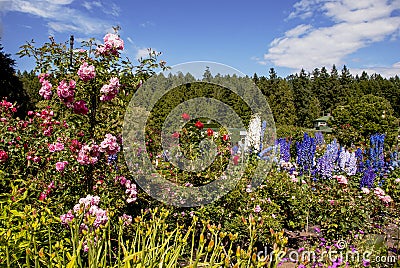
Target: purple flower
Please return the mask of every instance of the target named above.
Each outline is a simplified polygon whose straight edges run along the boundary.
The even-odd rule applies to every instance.
[[[261,208],[259,205],[256,205],[254,209],[254,212],[257,213],[261,212],[262,209]]]
[[[362,262],[364,267],[370,266],[370,261],[368,260],[363,260]]]
[[[289,162],[290,160],[290,154],[291,140],[287,140],[286,138],[279,138],[277,141],[277,145],[279,145],[280,151],[280,162]]]
[[[303,139],[303,141],[299,143],[299,142],[296,143],[297,153],[297,163],[303,173],[304,172],[311,171],[314,159],[314,155],[316,150],[316,143],[315,139],[310,137],[307,133],[305,133]]]
[[[374,184],[374,182],[376,175],[372,167],[368,167],[368,168],[364,170],[364,174],[362,178],[361,179],[360,184],[360,188],[373,188]]]

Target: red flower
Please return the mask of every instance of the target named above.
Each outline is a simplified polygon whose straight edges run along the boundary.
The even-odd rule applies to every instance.
[[[7,152],[6,152],[2,150],[0,150],[0,163],[3,163],[7,161],[8,157],[8,156]]]
[[[234,165],[238,165],[239,160],[239,156],[237,155],[236,154],[233,158],[233,161]]]
[[[207,134],[208,136],[212,136],[214,132],[213,131],[212,129],[208,128],[207,130]]]
[[[39,197],[40,202],[41,201],[44,201],[46,199],[47,195],[46,194],[42,192]]]
[[[222,138],[223,138],[223,141],[228,141],[229,140],[229,136],[230,135],[224,134]]]
[[[84,100],[80,100],[76,102],[75,102],[73,107],[74,109],[74,113],[79,114],[81,114],[86,115],[88,112],[89,111],[85,101]]]
[[[190,120],[190,115],[186,113],[183,113],[182,115],[182,119],[186,121]]]
[[[204,126],[204,124],[202,122],[198,121],[197,121],[195,125],[198,129],[202,129]]]
[[[180,136],[181,135],[177,132],[174,132],[172,135],[173,138],[179,138]]]

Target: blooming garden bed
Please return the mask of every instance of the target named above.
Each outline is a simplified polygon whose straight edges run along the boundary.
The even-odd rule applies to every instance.
[[[218,130],[204,127],[205,120],[184,112],[180,118],[183,128],[174,132],[170,138],[178,141],[184,156],[194,158],[206,153],[200,139],[215,144],[218,157],[207,171],[187,173],[171,163],[171,158],[182,156],[163,150],[160,145],[161,139],[154,119],[144,131],[146,148],[135,147],[135,157],[127,160],[123,153],[123,118],[130,100],[137,90],[158,68],[165,69],[165,62],[158,60],[158,54],[153,51],[135,67],[129,60],[121,60],[120,52],[124,47],[123,41],[116,32],[105,36],[102,44],[96,45],[93,40],[85,43],[82,49],[74,51],[70,61],[65,44],[48,43],[39,49],[28,43],[20,53],[25,56],[34,56],[37,62],[38,81],[41,85],[39,93],[43,98],[36,111],[28,111],[26,118],[16,118],[17,105],[5,100],[1,101],[0,176],[0,265],[7,267],[363,267],[389,267],[398,264],[399,237],[400,161],[396,151],[385,147],[385,134],[373,134],[365,146],[343,147],[330,135],[324,137],[321,133],[305,134],[302,139],[296,141],[289,137],[280,137],[274,140],[269,148],[250,148],[235,149],[229,131],[221,126]],[[169,205],[161,202],[135,183],[146,172],[140,162],[145,153],[164,179],[181,185],[185,189],[206,185],[222,175],[230,162],[234,174],[239,174],[240,163],[247,162],[239,179],[231,191],[212,202],[191,207]],[[258,164],[266,161],[270,164],[262,174],[262,183],[256,188],[252,183],[253,174]],[[252,121],[247,118],[249,129],[255,133],[266,131],[264,124],[251,129]],[[165,191],[166,196],[175,194]]]

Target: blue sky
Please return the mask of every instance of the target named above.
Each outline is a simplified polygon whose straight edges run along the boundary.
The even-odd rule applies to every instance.
[[[33,60],[19,59],[14,55],[26,41],[33,39],[39,44],[46,42],[49,35],[54,36],[57,42],[67,41],[72,33],[77,41],[93,37],[99,40],[116,25],[121,26],[120,34],[125,43],[124,56],[134,59],[146,53],[148,46],[163,53],[160,59],[167,61],[168,66],[191,61],[211,61],[229,65],[248,75],[267,75],[270,68],[275,68],[279,76],[284,77],[303,68],[308,71],[325,66],[330,70],[334,63],[340,71],[345,64],[354,75],[365,70],[370,74],[379,73],[386,77],[400,75],[400,0],[348,0],[234,1],[173,1],[124,1],[30,0],[0,0],[1,22],[1,39],[5,52],[12,54],[17,61],[17,68],[30,70],[33,66]]]

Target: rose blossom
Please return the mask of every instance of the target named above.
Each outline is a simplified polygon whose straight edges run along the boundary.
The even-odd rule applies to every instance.
[[[113,55],[118,56],[119,54],[118,50],[123,50],[124,48],[124,42],[118,35],[110,33],[109,33],[104,36],[103,41],[104,39],[104,45],[99,45],[96,50],[96,54],[98,55],[102,55],[106,56]]]
[[[101,142],[100,147],[100,152],[105,152],[110,155],[114,155],[118,153],[120,151],[120,147],[118,143],[117,142],[117,138],[114,136],[110,134],[106,134],[105,137],[105,139]]]
[[[112,77],[109,82],[109,84],[103,85],[100,91],[103,95],[100,98],[101,101],[109,101],[113,99],[118,94],[120,86],[119,79],[115,77]]]
[[[56,170],[60,172],[64,171],[65,168],[68,163],[68,161],[60,161],[62,162],[57,162],[56,165]]]
[[[87,62],[83,62],[83,63],[80,67],[77,73],[80,78],[81,79],[86,82],[92,79],[96,76],[95,69],[96,68],[92,65],[89,66]]]
[[[204,126],[204,125],[201,121],[197,121],[195,124],[195,125],[198,129],[202,129]]]
[[[80,100],[74,103],[74,113],[79,114],[87,115],[86,114],[88,113],[88,109],[86,105],[86,102],[84,100]]]
[[[0,150],[0,163],[3,163],[7,161],[8,157],[8,156],[7,152],[6,152],[2,150]]]
[[[366,194],[369,194],[370,192],[370,190],[368,188],[364,187],[360,189],[363,191],[362,192]]]
[[[49,100],[50,100],[52,95],[52,91],[51,90],[52,86],[50,82],[46,80],[44,80],[42,84],[42,86],[39,91],[39,93],[44,99]]]

